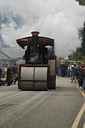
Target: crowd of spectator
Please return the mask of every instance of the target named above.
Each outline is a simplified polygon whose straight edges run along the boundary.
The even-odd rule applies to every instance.
[[[10,86],[12,84],[16,84],[16,83],[18,76],[18,65],[16,63],[13,65],[4,65],[6,64],[0,65],[0,86],[5,85],[6,86]]]
[[[85,91],[85,64],[79,63],[67,62],[61,61],[57,63],[56,72],[57,75],[63,77],[67,77],[71,78],[71,83],[75,82],[76,84],[77,82],[80,88],[82,87]],[[13,65],[6,65],[4,64],[0,66],[0,86],[4,85],[6,86],[10,86],[12,84],[16,84],[16,82],[18,79],[18,65],[16,63]]]
[[[76,83],[78,83],[79,87],[85,90],[85,64],[80,63],[68,62],[61,61],[57,63],[56,73],[58,76],[65,77],[69,77],[71,79],[71,83],[73,83],[73,81]]]

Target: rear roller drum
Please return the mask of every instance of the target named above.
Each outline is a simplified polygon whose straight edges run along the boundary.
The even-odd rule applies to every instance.
[[[21,83],[21,90],[24,91],[33,91],[34,90],[33,87],[33,82],[23,81]]]

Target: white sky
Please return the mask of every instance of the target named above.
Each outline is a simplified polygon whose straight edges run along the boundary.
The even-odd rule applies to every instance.
[[[11,46],[16,46],[17,48],[16,39],[32,35],[31,34],[31,32],[35,30],[40,32],[40,36],[44,36],[53,38],[55,41],[55,52],[57,56],[65,57],[67,56],[74,50],[79,46],[81,45],[81,43],[78,38],[78,30],[82,27],[85,20],[85,6],[80,6],[79,3],[74,0],[0,0],[0,16],[1,14],[2,18],[7,17],[9,21],[9,23],[7,24],[2,23],[2,27],[1,32],[0,32],[2,36],[4,41]],[[13,16],[17,18],[23,17],[21,22],[24,23],[20,26],[14,21]],[[3,27],[7,25],[8,27]],[[16,27],[17,29],[14,28]],[[9,14],[10,12],[10,16]]]

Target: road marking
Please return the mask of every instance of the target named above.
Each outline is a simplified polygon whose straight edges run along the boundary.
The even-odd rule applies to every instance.
[[[85,102],[82,107],[75,120],[71,128],[77,128],[81,118],[85,110]]]
[[[85,122],[83,127],[84,128],[85,128]]]
[[[77,89],[81,92],[84,98],[85,98],[85,92],[84,94],[83,90],[80,89],[78,85],[77,84]]]
[[[71,128],[77,128],[81,118],[85,110],[85,102],[82,107],[75,120]],[[84,92],[80,89],[78,85],[77,84],[77,89],[81,92],[84,98],[85,98],[85,96]],[[85,128],[85,122],[83,127],[84,128]]]

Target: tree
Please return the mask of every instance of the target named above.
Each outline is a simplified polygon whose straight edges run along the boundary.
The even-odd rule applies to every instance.
[[[79,36],[81,40],[81,47],[76,49],[76,51],[72,53],[70,53],[72,54],[68,56],[70,60],[81,60],[85,61],[85,21],[84,23],[84,27],[83,28],[79,30]],[[85,5],[85,0],[75,0],[78,1],[80,5]]]
[[[81,41],[81,47],[83,55],[85,55],[85,23],[84,21],[84,25],[83,29],[80,30],[80,35],[82,43]]]
[[[75,0],[78,1],[80,5],[85,5],[85,0]]]

